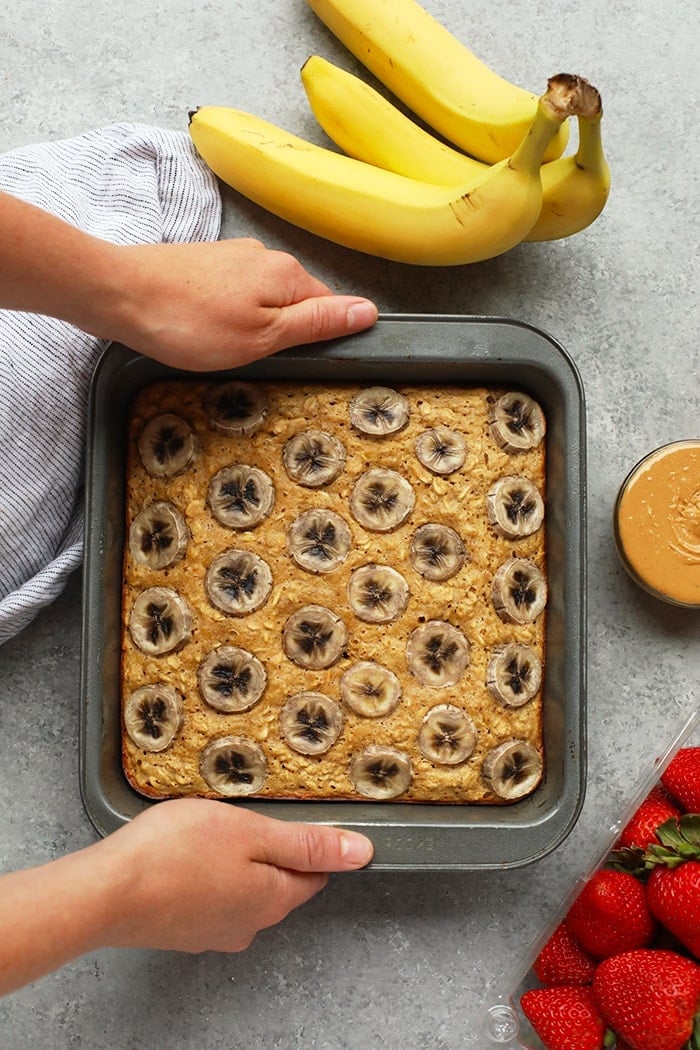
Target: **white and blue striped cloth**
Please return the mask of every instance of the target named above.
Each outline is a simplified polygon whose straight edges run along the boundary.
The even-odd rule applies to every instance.
[[[104,342],[56,319],[0,309],[0,644],[13,636],[61,592],[70,574],[81,564],[83,539],[82,481],[87,398],[91,374]],[[221,227],[221,199],[216,181],[197,156],[188,135],[134,123],[119,123],[64,140],[29,146],[0,155],[0,189],[39,206],[90,233],[116,244],[217,240]]]

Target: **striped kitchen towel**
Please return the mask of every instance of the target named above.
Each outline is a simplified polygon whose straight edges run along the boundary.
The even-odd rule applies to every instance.
[[[13,636],[62,591],[69,576],[81,564],[83,540],[82,476],[88,389],[93,368],[106,343],[62,321],[23,312],[0,310],[0,644]],[[119,123],[64,140],[32,145],[0,155],[0,188],[57,215],[81,229],[116,244],[217,240],[221,221],[221,201],[216,181],[197,156],[188,135],[135,123]]]

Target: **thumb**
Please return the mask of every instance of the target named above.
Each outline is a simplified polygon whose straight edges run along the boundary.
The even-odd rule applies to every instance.
[[[348,830],[321,825],[313,825],[269,819],[257,829],[257,860],[290,870],[301,872],[327,872],[351,870],[366,866],[373,854],[373,843],[365,836]]]
[[[285,348],[344,336],[365,330],[376,322],[378,313],[376,305],[369,300],[355,297],[328,294],[305,299],[280,308],[276,350]]]

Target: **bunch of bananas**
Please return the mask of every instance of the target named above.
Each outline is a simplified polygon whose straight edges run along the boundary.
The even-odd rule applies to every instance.
[[[441,138],[432,135],[363,81],[316,55],[307,60],[300,74],[311,108],[322,128],[343,153],[317,146],[253,115],[228,107],[204,106],[190,114],[189,132],[201,157],[220,179],[269,211],[335,243],[390,260],[432,266],[466,264],[498,256],[525,240],[538,241],[566,237],[588,227],[602,211],[609,192],[609,174],[600,136],[602,109],[599,92],[581,77],[564,74],[551,77],[541,98],[501,79],[414,0],[306,0],[339,40],[400,100]],[[562,156],[567,145],[569,116],[578,119],[578,148],[574,155]]]

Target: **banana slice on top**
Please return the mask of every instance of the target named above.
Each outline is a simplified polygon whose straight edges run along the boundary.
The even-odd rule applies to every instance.
[[[284,625],[282,641],[284,650],[289,659],[301,667],[312,670],[325,669],[336,663],[344,652],[347,641],[347,630],[342,619],[328,608],[315,604],[310,604],[300,608],[290,615]]]
[[[260,699],[267,685],[267,674],[261,661],[250,652],[240,647],[223,645],[209,652],[201,662],[198,669],[197,678],[200,693],[205,702],[214,709],[223,713],[242,712],[250,710]]]
[[[205,581],[205,590],[210,602],[220,610],[234,616],[245,616],[261,607],[267,600],[271,592],[273,579],[269,565],[259,556],[253,552],[241,549],[229,549],[216,556],[213,560],[206,574]]]
[[[129,550],[134,561],[150,569],[159,570],[173,565],[184,556],[189,538],[189,531],[182,515],[172,503],[165,501],[158,501],[143,507],[132,523],[129,532]]]
[[[151,656],[158,656],[178,650],[190,639],[193,622],[192,615],[186,600],[173,588],[156,586],[146,589],[139,594],[133,604],[129,619],[129,630],[134,644],[143,652]]]
[[[388,668],[370,660],[357,662],[343,674],[340,683],[340,695],[343,702],[358,714],[365,717],[376,718],[391,714],[400,701],[402,693],[401,683],[397,675]]]
[[[409,482],[396,471],[386,468],[370,468],[357,479],[350,496],[350,510],[357,521],[366,529],[377,532],[389,532],[400,526],[410,516],[415,504],[415,494]]]
[[[268,409],[268,401],[264,390],[256,384],[240,381],[213,384],[204,397],[204,407],[213,429],[229,434],[250,435],[260,428],[265,419]]]
[[[413,534],[410,546],[409,555],[412,566],[423,577],[434,582],[443,582],[457,574],[464,564],[467,556],[465,546],[459,534],[451,527],[443,524],[430,522],[419,527]]]
[[[537,486],[527,477],[507,476],[497,480],[488,491],[486,499],[487,515],[489,521],[500,535],[510,538],[517,538],[532,535],[541,527],[544,519],[544,502]]]
[[[477,734],[474,722],[466,712],[452,704],[441,704],[433,707],[423,717],[418,734],[418,746],[424,757],[433,763],[451,766],[460,764],[468,759],[472,754],[476,745]]]
[[[461,679],[469,665],[470,657],[469,643],[463,633],[449,622],[438,620],[431,620],[414,629],[408,639],[406,650],[408,666],[413,675],[424,685],[431,688],[439,688],[452,685]]]
[[[311,488],[318,488],[328,485],[337,478],[344,469],[346,460],[346,449],[338,438],[322,430],[308,429],[288,439],[283,448],[283,464],[289,477],[300,485]]]
[[[356,394],[350,402],[349,409],[350,420],[353,427],[364,434],[381,437],[398,432],[407,425],[410,415],[410,407],[408,399],[394,389],[382,386],[374,386],[365,389]]]
[[[509,452],[515,453],[535,448],[544,438],[546,427],[545,416],[539,404],[528,395],[521,392],[509,392],[492,402],[489,409],[489,429],[494,440],[500,447]]]
[[[408,755],[390,746],[374,744],[354,755],[350,762],[349,775],[355,789],[362,796],[376,800],[388,800],[398,797],[410,787],[413,777],[412,765]]]
[[[389,566],[377,564],[368,564],[355,569],[352,573],[348,582],[347,591],[349,605],[355,615],[362,621],[372,623],[387,623],[398,619],[406,609],[409,595],[408,584],[402,575],[396,570]]]
[[[297,565],[308,572],[325,574],[334,571],[346,560],[351,546],[351,533],[347,524],[337,513],[321,508],[308,510],[298,516],[288,529],[287,536],[287,551]]]
[[[210,787],[219,794],[229,797],[249,795],[261,790],[267,775],[267,761],[261,747],[254,741],[245,737],[232,735],[214,739],[203,751],[200,760],[200,771],[203,778]]]
[[[126,732],[135,745],[149,752],[161,752],[169,747],[183,723],[183,700],[179,692],[173,687],[167,684],[158,682],[142,686],[132,691],[124,705],[124,721]]]
[[[207,500],[212,512],[219,522],[232,529],[243,530],[255,528],[270,514],[275,502],[275,489],[271,478],[266,472],[255,466],[240,463],[224,467],[213,476],[209,485]]]
[[[461,468],[465,462],[467,449],[466,442],[462,435],[448,427],[443,425],[427,429],[418,435],[415,442],[415,452],[421,464],[434,474],[446,476],[455,472]]]
[[[538,567],[528,559],[512,558],[502,564],[496,572],[492,581],[492,599],[495,610],[504,622],[522,624],[534,622],[544,609],[547,601],[547,586],[544,578]]]
[[[308,755],[318,755],[326,753],[339,737],[343,724],[343,716],[339,705],[324,693],[305,691],[292,696],[285,704],[280,713],[279,721],[281,734],[291,748],[301,754]]]
[[[486,675],[486,685],[493,697],[507,707],[520,707],[532,700],[539,691],[542,680],[542,667],[540,659],[531,647],[519,642],[511,642],[496,647],[492,652]]]
[[[539,751],[527,741],[517,739],[504,742],[490,750],[483,759],[482,776],[490,790],[500,798],[509,801],[520,799],[533,791],[542,778],[543,762]]]
[[[190,425],[181,417],[172,413],[164,413],[153,418],[145,425],[138,439],[138,449],[143,466],[150,475],[157,477],[172,477],[184,471],[193,458],[196,450],[196,437]]]

